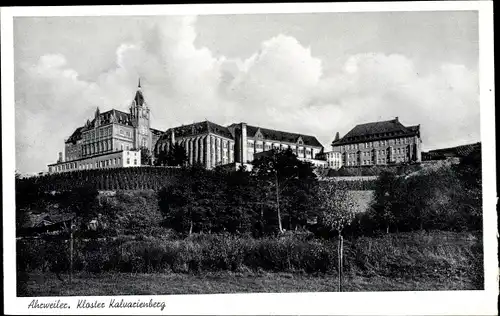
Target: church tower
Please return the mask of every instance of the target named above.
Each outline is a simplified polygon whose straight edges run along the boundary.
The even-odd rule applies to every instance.
[[[142,91],[141,84],[139,78],[138,87],[135,96],[130,108],[130,112],[132,123],[134,127],[134,148],[139,149],[145,147],[151,151],[152,141],[152,137],[150,129],[150,110],[147,105],[143,96]]]

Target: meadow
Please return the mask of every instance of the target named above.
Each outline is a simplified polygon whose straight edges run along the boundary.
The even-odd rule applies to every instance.
[[[151,237],[147,238],[119,238],[112,241],[81,241],[77,243],[75,261],[75,273],[72,284],[68,283],[68,274],[64,272],[57,277],[54,271],[69,262],[53,262],[54,250],[68,248],[48,243],[25,242],[24,246],[38,249],[32,257],[24,256],[27,263],[23,296],[68,295],[93,295],[174,294],[260,292],[336,291],[338,274],[335,241],[304,240],[295,236],[262,239],[240,238],[232,236],[197,235],[183,240],[171,240]],[[377,237],[362,237],[346,241],[344,259],[343,291],[446,290],[478,290],[483,288],[482,235],[477,233],[434,232],[395,233]]]

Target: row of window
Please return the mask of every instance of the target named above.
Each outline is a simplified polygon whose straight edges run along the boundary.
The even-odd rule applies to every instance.
[[[111,140],[106,140],[108,141],[102,141],[100,142],[87,145],[83,145],[82,149],[83,155],[89,155],[99,153],[101,153],[113,150]],[[122,143],[120,146],[120,150],[125,150],[130,150],[130,145],[125,145],[125,147]],[[119,150],[118,148],[115,148],[115,152]]]
[[[329,161],[328,164],[329,167],[334,168],[338,168],[336,169],[340,168],[340,161]]]
[[[93,163],[86,163],[70,162],[65,164],[59,165],[54,167],[56,171],[66,171],[78,169],[84,169],[101,168],[113,166],[117,166],[121,165],[121,156],[116,158],[109,159],[97,161]],[[126,158],[126,164],[130,166],[130,158]],[[134,165],[138,165],[137,159],[134,159]]]
[[[94,139],[98,137],[103,137],[112,135],[112,127],[110,126],[106,127],[100,128],[84,133],[83,135],[83,139],[86,140],[90,140]]]
[[[257,152],[260,152],[259,149],[263,149],[266,151],[271,150],[271,144],[266,143],[266,145],[257,143],[255,147]],[[283,148],[284,149],[288,149],[293,148],[289,145],[281,144],[272,144],[272,148],[275,149],[279,149]],[[248,152],[253,152],[254,150],[253,142],[249,141],[247,143],[247,148]],[[312,151],[312,149],[306,147],[305,151],[306,155],[311,155]],[[304,147],[300,147],[297,152],[302,155],[304,154]]]
[[[358,149],[362,149],[378,147],[383,146],[393,145],[410,144],[412,140],[409,136],[404,138],[399,138],[387,140],[383,140],[371,142],[344,145],[340,146],[342,151],[349,150]]]
[[[406,156],[397,156],[399,157],[395,157],[394,162],[397,163],[408,162],[409,158]],[[374,164],[375,159],[366,159],[360,161],[360,165],[370,165]],[[376,160],[376,164],[385,164],[389,161],[385,158],[379,158]],[[348,166],[355,166],[359,163],[355,160],[351,161],[344,162],[344,164]]]
[[[390,149],[387,149],[387,151],[385,150],[380,150],[373,152],[361,152],[361,156],[364,157],[369,157],[376,153],[377,153],[380,155],[385,155],[385,154],[390,152]],[[392,154],[402,154],[409,153],[411,149],[407,148],[392,148]],[[357,157],[357,153],[346,153],[347,157],[350,159],[355,158]]]

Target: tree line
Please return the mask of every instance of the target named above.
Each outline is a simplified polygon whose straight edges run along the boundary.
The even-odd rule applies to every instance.
[[[374,183],[374,197],[368,212],[359,212],[353,202],[351,181],[319,181],[309,163],[298,160],[291,151],[272,151],[270,155],[264,156],[255,161],[253,170],[249,171],[243,168],[230,172],[222,168],[207,170],[200,166],[177,168],[146,167],[99,170],[88,170],[17,180],[16,185],[17,217],[19,222],[24,221],[25,214],[22,209],[39,209],[56,197],[46,193],[57,189],[60,194],[73,194],[69,200],[76,203],[85,191],[119,188],[153,189],[157,191],[158,209],[163,217],[163,225],[185,234],[196,232],[212,233],[225,232],[260,236],[298,230],[308,230],[321,235],[338,234],[338,222],[345,222],[342,228],[346,234],[359,235],[428,229],[455,230],[480,230],[482,226],[482,192],[480,151],[465,157],[459,165],[419,173],[409,176],[399,176],[385,171]],[[68,205],[68,209],[75,208],[85,212],[84,207]],[[334,218],[342,213],[345,219]]]

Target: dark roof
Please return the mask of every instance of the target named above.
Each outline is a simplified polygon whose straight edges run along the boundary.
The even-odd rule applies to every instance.
[[[144,100],[145,100],[141,90],[139,88],[136,92],[136,94],[134,98],[135,103],[138,105],[142,105],[144,104]]]
[[[75,217],[75,214],[71,213],[66,213],[52,214],[44,212],[44,213],[35,214],[31,213],[28,217],[26,221],[22,226],[26,228],[39,227],[53,225],[59,223],[68,221]]]
[[[420,125],[410,126],[406,127],[399,122],[398,118],[392,120],[366,123],[357,125],[339,140],[333,141],[331,145],[339,145],[386,139],[397,137],[414,136],[420,136]]]
[[[113,109],[103,113],[99,113],[100,125],[104,125],[112,123],[112,122],[121,124],[126,125],[133,126],[133,120],[132,122],[130,113],[123,112],[115,109]],[[82,130],[82,131],[95,128],[96,118],[94,118],[91,122],[90,120],[88,125],[86,124]]]
[[[184,125],[168,129],[162,136],[162,138],[168,138],[173,128],[176,137],[187,137],[206,134],[211,133],[216,134],[233,140],[233,136],[227,127],[222,126],[209,121],[204,121],[186,125]]]
[[[430,150],[427,154],[431,157],[464,157],[469,155],[473,152],[477,150],[481,150],[481,143],[479,142],[477,143],[464,145],[448,148],[438,149],[434,150]]]
[[[162,131],[152,128],[150,128],[150,130],[152,133],[153,134],[158,135],[162,135],[163,133]]]
[[[84,127],[83,125],[82,127],[78,127],[73,133],[65,142],[66,143],[71,143],[75,144],[76,142],[82,138],[82,131]]]
[[[259,127],[255,126],[247,125],[247,137],[255,137],[259,129],[264,139],[272,140],[276,141],[292,143],[297,143],[300,137],[305,145],[319,147],[323,147],[321,143],[314,136],[301,134],[282,131]],[[229,126],[238,128],[239,124],[233,124]]]

